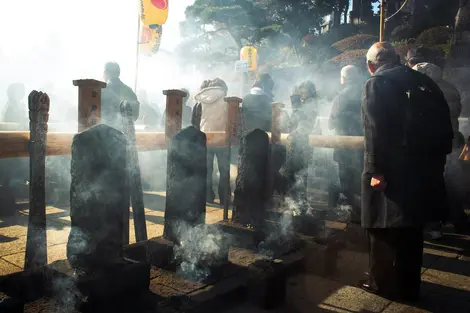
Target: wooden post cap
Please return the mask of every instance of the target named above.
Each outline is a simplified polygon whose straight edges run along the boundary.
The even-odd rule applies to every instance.
[[[29,110],[32,111],[44,111],[49,112],[50,102],[49,97],[46,93],[40,92],[33,90],[28,97],[28,102]]]
[[[238,97],[234,97],[236,96],[232,97],[226,97],[223,99],[227,102],[236,102],[241,103],[242,101],[242,99]]]
[[[108,85],[106,83],[98,80],[92,79],[80,79],[78,80],[73,80],[73,85],[76,86],[80,87],[83,86],[94,86],[104,88]]]
[[[169,89],[171,90],[163,90],[163,95],[168,96],[173,96],[171,95],[180,96],[184,98],[188,95],[185,91],[173,89]]]

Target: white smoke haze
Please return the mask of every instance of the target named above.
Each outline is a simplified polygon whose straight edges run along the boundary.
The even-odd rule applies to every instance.
[[[228,251],[234,240],[233,236],[222,231],[215,225],[207,224],[198,225],[193,227],[182,221],[177,221],[174,229],[177,229],[178,237],[181,244],[175,245],[174,252],[174,257],[180,264],[178,272],[185,278],[197,281],[201,281],[210,276],[212,268],[217,266],[222,265],[228,261]]]

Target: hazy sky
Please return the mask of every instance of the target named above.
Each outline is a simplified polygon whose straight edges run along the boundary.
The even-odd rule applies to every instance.
[[[8,84],[15,81],[21,81],[26,83],[28,90],[44,88],[70,92],[73,88],[71,80],[79,78],[90,78],[101,79],[103,64],[109,60],[117,61],[121,66],[123,79],[133,86],[135,71],[135,64],[137,33],[138,0],[0,0],[0,99],[2,99]],[[162,49],[171,50],[179,41],[179,22],[184,20],[184,9],[195,0],[169,0],[169,18],[163,29]],[[159,73],[162,66],[158,55],[151,60],[143,60],[144,72]]]

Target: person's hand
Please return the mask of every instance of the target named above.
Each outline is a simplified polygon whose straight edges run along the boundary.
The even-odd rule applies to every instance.
[[[385,190],[386,186],[386,182],[384,176],[382,175],[373,175],[370,182],[370,186],[376,190],[382,191]]]

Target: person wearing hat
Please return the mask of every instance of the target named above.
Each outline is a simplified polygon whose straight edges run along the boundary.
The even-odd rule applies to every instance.
[[[123,128],[120,107],[121,101],[127,101],[131,104],[133,120],[136,121],[139,116],[140,104],[136,95],[132,89],[120,80],[120,67],[118,63],[114,62],[109,62],[105,64],[103,78],[107,85],[102,91],[102,102],[101,115],[102,123],[113,127],[120,130]]]

